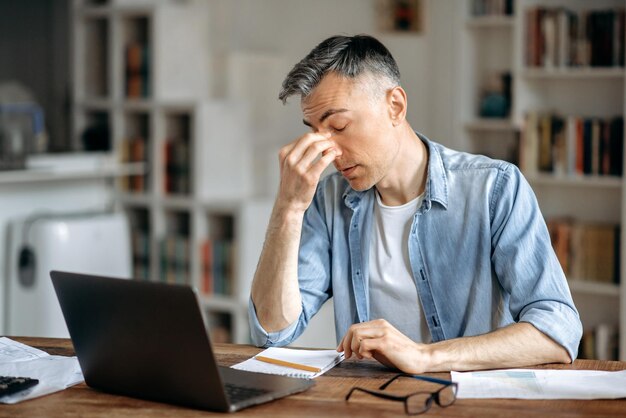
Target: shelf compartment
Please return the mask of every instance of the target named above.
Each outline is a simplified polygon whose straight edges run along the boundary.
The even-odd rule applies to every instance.
[[[578,290],[590,293],[594,292],[600,294],[619,294],[620,270],[620,224],[589,222],[585,222],[568,218],[553,218],[547,221],[547,225],[553,249],[566,276],[576,279],[570,281]]]
[[[228,312],[224,312],[209,310],[206,311],[206,326],[212,343],[233,343],[233,333],[232,331],[234,326],[233,315]]]
[[[526,41],[523,60],[528,66],[537,66],[541,67],[550,66],[558,67],[575,66],[589,66],[593,67],[624,66],[624,34],[617,32],[619,28],[617,22],[624,19],[623,1],[612,4],[595,4],[587,9],[569,7],[559,4],[552,7],[544,5],[535,5],[525,9],[522,22],[523,28],[523,35]]]
[[[544,68],[535,68],[527,67],[522,70],[520,74],[523,78],[530,79],[545,79],[556,80],[560,79],[567,80],[594,79],[623,80],[625,75],[625,69],[622,67],[609,67],[605,68],[599,67],[555,67],[550,69]]]
[[[543,174],[529,174],[526,177],[529,182],[536,185],[555,186],[560,186],[576,188],[603,188],[620,190],[622,186],[622,179],[618,177],[606,176],[586,176],[578,175],[574,176]]]
[[[611,184],[611,179],[620,180],[623,173],[623,151],[624,129],[623,117],[606,118],[567,116],[546,112],[531,111],[526,114],[523,133],[524,137],[522,154],[523,169],[527,172],[552,175],[556,178],[598,178],[592,182],[600,185],[600,180],[607,179],[607,184]]]
[[[130,225],[133,268],[133,278],[140,280],[150,280],[151,275],[150,272],[151,236],[150,213],[147,208],[126,207],[126,212]]]
[[[124,59],[123,65],[124,81],[124,94],[122,96],[132,100],[149,98],[152,94],[152,75],[151,68],[153,68],[151,60],[152,51],[152,47],[150,39],[150,19],[146,16],[128,16],[123,19],[123,37]]]
[[[110,31],[109,20],[103,17],[85,17],[84,29],[83,62],[82,64],[84,80],[83,78],[84,93],[86,98],[104,98],[109,97],[110,93],[109,55],[108,51],[110,43]]]
[[[485,29],[512,30],[513,26],[514,19],[512,16],[500,15],[485,15],[481,16],[474,16],[470,18],[466,21],[466,27],[469,29],[476,29],[480,30]]]
[[[106,111],[96,111],[86,110],[78,115],[77,121],[78,125],[78,131],[82,148],[86,151],[110,151],[112,146],[111,139],[111,122],[110,113]]]
[[[479,118],[465,123],[464,128],[469,131],[480,132],[490,132],[513,133],[519,130],[517,126],[509,119],[483,118]]]
[[[207,224],[208,228],[206,239],[200,242],[201,275],[200,288],[204,295],[215,295],[230,296],[235,294],[236,266],[235,225],[235,219],[233,214],[212,212],[207,214]]]
[[[165,117],[166,125],[166,139],[164,143],[164,190],[166,194],[173,195],[189,195],[191,192],[192,153],[191,149],[191,128],[192,118],[190,113],[170,113]]]
[[[165,236],[161,238],[159,243],[160,261],[160,281],[168,283],[187,284],[191,284],[190,261],[190,239],[191,217],[189,212],[183,211],[165,211]]]
[[[609,283],[605,283],[590,281],[574,279],[568,279],[568,283],[571,291],[574,292],[586,294],[590,294],[607,296],[619,298],[620,294],[620,286],[616,284]]]
[[[150,125],[150,118],[147,113],[135,112],[124,114],[124,124],[123,129],[124,133],[117,148],[120,162],[126,163],[150,165],[149,151],[150,147],[149,140],[151,138]],[[120,190],[127,192],[140,193],[144,193],[151,190],[150,185],[151,179],[149,175],[145,173],[121,177],[118,184]]]

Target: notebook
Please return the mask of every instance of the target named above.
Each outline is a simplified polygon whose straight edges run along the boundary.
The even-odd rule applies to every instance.
[[[51,276],[86,383],[91,387],[118,394],[215,411],[234,411],[306,390],[314,384],[310,380],[247,372],[217,365],[195,292],[190,286],[119,279],[54,271]]]
[[[344,360],[344,353],[340,353],[335,350],[311,350],[271,347],[258,354],[258,355],[238,364],[230,366],[235,369],[259,373],[274,374],[299,378],[312,379],[321,375]]]

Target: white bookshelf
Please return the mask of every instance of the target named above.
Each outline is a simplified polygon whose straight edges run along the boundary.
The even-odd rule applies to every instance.
[[[458,123],[459,147],[472,152],[488,153],[494,157],[498,146],[505,157],[505,150],[519,143],[518,131],[523,135],[525,114],[530,111],[543,112],[555,112],[560,114],[592,118],[607,118],[626,115],[625,71],[624,67],[529,67],[525,65],[524,56],[526,50],[525,27],[525,12],[530,6],[565,7],[574,10],[596,10],[626,7],[625,0],[602,0],[591,2],[580,0],[516,0],[514,4],[514,16],[471,16],[472,0],[468,0],[459,18],[459,43],[459,104],[456,111]],[[584,222],[606,222],[621,225],[621,282],[626,276],[626,253],[623,227],[626,223],[626,183],[623,177],[586,175],[546,174],[531,167],[523,171],[536,193],[545,219],[567,217]],[[610,283],[598,283],[582,277],[567,277],[585,329],[591,329],[601,324],[615,326],[619,331],[619,358],[626,361],[626,286]],[[486,73],[509,70],[512,76],[512,101],[510,118],[501,120],[485,119],[479,116],[480,87]]]
[[[511,16],[501,15],[486,15],[482,16],[472,16],[466,20],[465,25],[468,29],[500,29],[511,30],[513,26],[514,22],[513,18]]]
[[[477,118],[465,123],[464,127],[467,131],[479,133],[489,132],[508,133],[512,133],[518,130],[518,127],[514,125],[512,121],[508,118],[504,119],[484,118]]]
[[[504,14],[476,16],[472,14],[472,1],[467,1],[462,5],[458,5],[462,12],[457,14],[460,46],[458,50],[460,55],[458,82],[460,87],[457,110],[459,122],[457,131],[458,148],[472,152],[508,160],[515,152],[514,148],[519,129],[514,120],[508,114],[503,117],[486,117],[481,114],[481,101],[490,79],[499,78],[502,73],[513,73],[513,57],[511,49],[513,32],[514,18]]]
[[[521,78],[530,79],[538,79],[561,80],[573,79],[586,80],[603,79],[615,81],[619,81],[624,79],[624,73],[623,69],[617,68],[553,68],[549,69],[537,68],[525,68],[519,71]]]
[[[196,287],[209,331],[217,342],[223,339],[238,343],[249,342],[247,303],[250,285],[265,233],[271,202],[250,199],[252,183],[249,114],[248,105],[242,101],[210,98],[213,69],[209,31],[211,20],[210,1],[115,0],[105,1],[74,0],[72,20],[74,38],[74,134],[77,148],[82,149],[81,136],[85,129],[96,122],[107,125],[113,156],[148,169],[142,177],[131,171],[118,181],[113,196],[117,206],[128,214],[133,232],[134,278],[188,284]],[[228,277],[220,283],[224,288],[217,292],[218,270]],[[207,289],[207,271],[211,271],[213,290]],[[138,56],[140,66],[128,64]],[[205,260],[207,250],[210,261]]]

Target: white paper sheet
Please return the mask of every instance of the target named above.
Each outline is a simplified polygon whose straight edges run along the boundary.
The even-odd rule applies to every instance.
[[[43,351],[18,342],[5,337],[0,337],[0,363],[31,360],[48,356],[50,355]]]
[[[62,390],[79,383],[84,380],[77,358],[51,355],[45,352],[3,337],[0,340],[0,375],[9,376],[29,377],[38,379],[39,383],[31,388],[8,396],[0,397],[0,403],[12,404],[25,400],[42,396]]]
[[[471,372],[451,372],[452,380],[459,384],[457,398],[506,398],[529,399],[617,399],[626,397],[626,370],[614,372],[583,370],[555,370],[533,369],[511,369],[502,370]]]
[[[272,374],[311,379],[317,377],[336,365],[344,359],[344,354],[340,353],[335,350],[297,350],[286,348],[271,347],[258,354],[267,357],[310,366],[320,368],[321,372],[314,372],[296,369],[279,365],[272,364],[257,360],[253,357],[245,361],[232,366],[232,368],[254,372]]]

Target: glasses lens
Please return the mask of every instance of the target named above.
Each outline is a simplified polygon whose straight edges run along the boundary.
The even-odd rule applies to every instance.
[[[429,409],[432,402],[432,397],[430,393],[417,393],[412,395],[406,400],[407,410],[408,414],[418,414],[426,411]]]
[[[457,385],[450,385],[445,387],[438,392],[439,399],[439,405],[443,407],[451,405],[455,401],[456,397],[456,393]]]

